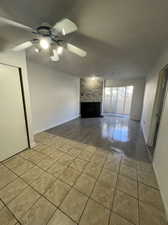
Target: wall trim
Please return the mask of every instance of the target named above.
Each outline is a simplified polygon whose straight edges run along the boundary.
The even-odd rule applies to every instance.
[[[45,128],[43,128],[39,130],[34,132],[34,135],[39,133],[42,132],[46,131],[47,130],[58,126],[73,120],[79,118],[80,116],[80,114],[79,114],[75,116],[74,116],[71,118],[57,123],[53,125],[49,126]]]
[[[166,202],[165,203],[165,199],[164,194],[160,188],[161,187],[160,182],[159,175],[156,168],[154,161],[153,160],[153,164],[152,162],[154,170],[158,184],[160,190],[161,198],[164,206],[166,217],[167,222],[168,220],[168,206]]]
[[[34,141],[30,143],[30,148],[35,148],[33,147],[37,146],[37,143]]]
[[[148,142],[147,140],[147,137],[145,133],[144,125],[141,117],[140,124],[140,125],[144,139],[146,146]]]

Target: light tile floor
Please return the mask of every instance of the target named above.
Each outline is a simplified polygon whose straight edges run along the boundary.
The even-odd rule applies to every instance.
[[[36,136],[36,140],[38,144],[34,149],[25,151],[5,161],[0,164],[0,225],[97,225],[166,225],[164,210],[156,180],[151,163],[149,163],[125,157],[122,153],[117,153],[93,146],[84,144],[44,132]]]

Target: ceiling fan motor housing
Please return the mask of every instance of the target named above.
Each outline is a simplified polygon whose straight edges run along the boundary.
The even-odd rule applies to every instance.
[[[56,43],[60,46],[61,44],[61,46],[64,45],[64,41],[62,39],[61,40],[59,36],[53,33],[52,27],[48,24],[44,24],[40,26],[35,30],[38,32],[34,33],[40,35],[38,36],[46,37],[50,38],[50,41]]]
[[[48,26],[46,25],[42,25],[37,28],[37,32],[38,34],[43,36],[45,37],[49,37],[53,34],[52,33],[51,29],[49,25]]]

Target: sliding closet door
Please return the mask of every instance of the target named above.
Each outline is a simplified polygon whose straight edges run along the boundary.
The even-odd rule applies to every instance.
[[[23,100],[19,72],[18,68],[0,64],[0,161],[1,161],[17,153],[22,150],[26,149],[28,146],[27,133],[25,119],[24,109],[23,104]]]

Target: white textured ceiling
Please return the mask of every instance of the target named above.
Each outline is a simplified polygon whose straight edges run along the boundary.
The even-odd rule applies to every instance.
[[[1,0],[0,7],[0,16],[4,16],[35,28],[43,22],[47,22],[52,25],[63,17],[67,17],[75,22],[79,26],[79,31],[72,34],[67,37],[68,41],[86,50],[88,54],[84,59],[65,51],[60,62],[56,63],[51,62],[45,57],[39,56],[33,53],[31,49],[28,52],[28,56],[34,60],[46,63],[64,72],[67,72],[81,77],[93,74],[113,79],[123,79],[144,77],[151,68],[159,56],[168,39],[168,30],[167,26],[168,16],[168,0],[125,0],[59,0],[17,0],[13,1],[9,0]],[[0,39],[1,47],[7,47],[17,44],[32,38],[30,34],[19,29],[4,26],[0,24]]]

